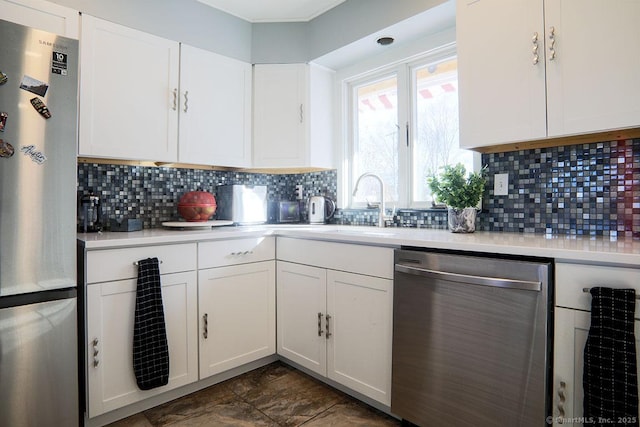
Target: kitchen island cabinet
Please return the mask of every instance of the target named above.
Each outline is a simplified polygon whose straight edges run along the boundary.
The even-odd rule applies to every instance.
[[[197,350],[197,287],[195,265],[196,244],[182,244],[169,246],[151,246],[140,248],[114,249],[87,253],[86,318],[86,366],[88,414],[91,418],[196,381],[198,377]],[[162,296],[170,359],[169,384],[150,390],[140,390],[136,383],[132,361],[134,320],[137,270],[133,263],[148,257],[158,257],[161,265]]]
[[[198,301],[200,322],[199,353],[200,379],[220,373],[270,355],[275,354],[276,314],[275,268],[275,238],[265,238],[199,243]]]
[[[278,304],[278,354],[308,369],[347,387],[386,406],[390,405],[391,373],[391,350],[393,283],[392,279],[393,249],[380,248],[323,242],[280,238],[278,242],[277,292]]]
[[[613,130],[640,126],[640,86],[636,84],[636,77],[640,72],[640,63],[637,59],[638,47],[629,41],[640,39],[640,28],[635,24],[640,18],[640,2],[625,0],[613,3],[603,0],[505,1],[488,2],[458,2],[456,11],[460,98],[460,146],[470,148]]]
[[[640,296],[640,268],[621,267],[609,265],[584,265],[563,262],[556,264],[556,295],[554,343],[554,363],[553,426],[567,425],[563,420],[583,418],[583,371],[584,350],[590,326],[591,295],[582,289],[597,286],[604,286],[618,288],[631,288],[636,290],[636,294]],[[636,304],[635,324],[636,340],[636,354],[640,357],[640,304]]]

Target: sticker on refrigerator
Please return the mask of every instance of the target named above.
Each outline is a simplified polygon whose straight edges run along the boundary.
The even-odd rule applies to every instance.
[[[1,139],[0,140],[0,157],[4,158],[8,158],[12,156],[13,156],[15,150],[11,144]]]
[[[0,112],[0,132],[4,132],[5,130],[6,123],[8,118],[8,114],[5,112]]]
[[[51,114],[49,110],[45,104],[37,97],[33,97],[30,101],[32,105],[36,110],[39,114],[40,114],[46,119],[47,119],[51,118]]]
[[[53,51],[52,63],[51,72],[55,74],[66,76],[67,74],[67,63],[68,55],[64,53]]]
[[[4,73],[1,70],[0,73],[0,85],[4,85],[8,80],[8,76]]]
[[[35,145],[29,145],[27,146],[23,146],[19,149],[23,154],[31,158],[32,161],[40,165],[44,164],[48,158],[41,152],[36,149]]]
[[[21,89],[28,91],[40,96],[44,97],[49,87],[47,83],[38,80],[27,75],[24,75],[20,85]]]

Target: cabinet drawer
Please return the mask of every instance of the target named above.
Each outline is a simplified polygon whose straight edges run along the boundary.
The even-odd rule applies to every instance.
[[[555,268],[556,284],[556,305],[559,306],[584,310],[591,310],[591,297],[589,293],[583,292],[583,288],[588,288],[599,286],[617,288],[633,288],[640,296],[640,268],[617,267],[598,265],[588,265],[564,263],[557,263]],[[635,318],[640,319],[640,304],[636,304],[636,311]]]
[[[196,269],[196,243],[184,244],[155,246],[89,251],[87,255],[87,283],[92,283],[137,278],[137,267],[134,263],[142,259],[156,257],[161,261],[160,268],[160,274],[174,273]]]
[[[275,238],[271,237],[259,237],[255,238],[248,238],[218,241],[202,242],[198,244],[198,268],[200,269],[257,262],[271,260],[275,259]]]
[[[280,260],[309,265],[330,269],[392,279],[394,266],[393,249],[380,247],[342,243],[318,241],[279,237],[277,247],[277,258]]]

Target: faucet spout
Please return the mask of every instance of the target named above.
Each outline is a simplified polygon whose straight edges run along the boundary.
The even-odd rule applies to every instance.
[[[392,218],[386,215],[385,196],[385,188],[384,183],[380,176],[370,172],[367,172],[358,177],[354,186],[353,197],[357,194],[359,185],[361,180],[368,177],[375,179],[379,183],[380,189],[380,195],[381,201],[379,210],[378,225],[380,227],[385,227],[385,220]]]

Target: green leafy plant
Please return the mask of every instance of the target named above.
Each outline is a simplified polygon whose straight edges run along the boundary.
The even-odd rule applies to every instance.
[[[486,172],[486,166],[482,168],[479,172],[471,173],[467,176],[467,171],[463,164],[459,163],[454,166],[448,165],[444,166],[442,171],[439,176],[432,176],[427,179],[429,187],[439,202],[444,203],[449,207],[457,209],[462,209],[470,207],[475,207],[478,203],[483,193],[486,182],[485,174]]]

